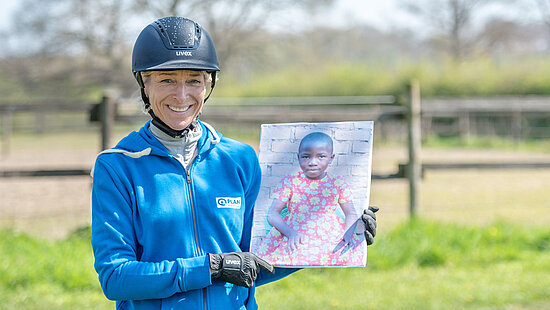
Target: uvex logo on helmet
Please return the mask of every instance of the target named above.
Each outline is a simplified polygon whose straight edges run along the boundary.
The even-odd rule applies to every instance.
[[[187,56],[192,57],[193,55],[191,51],[177,51],[175,52],[176,56]]]

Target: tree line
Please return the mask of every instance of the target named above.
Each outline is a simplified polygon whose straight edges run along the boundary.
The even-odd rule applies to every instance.
[[[305,83],[329,65],[345,67],[338,79],[361,78],[361,75],[347,74],[350,66],[368,70],[373,63],[381,70],[390,72],[403,71],[402,64],[427,62],[431,66],[448,67],[450,62],[457,66],[485,59],[504,66],[524,59],[545,58],[550,50],[550,0],[396,0],[397,9],[411,17],[416,23],[398,22],[389,29],[380,29],[366,22],[334,28],[330,22],[318,22],[307,27],[297,27],[308,23],[308,19],[332,9],[339,0],[275,0],[265,1],[243,0],[161,0],[157,1],[135,0],[20,0],[9,27],[1,31],[6,44],[0,56],[0,90],[5,98],[21,99],[47,97],[82,98],[97,97],[105,87],[117,88],[123,96],[135,93],[135,83],[129,73],[131,49],[136,35],[146,23],[162,16],[177,15],[186,16],[198,21],[207,29],[215,41],[223,71],[222,78],[233,87],[243,84],[254,85],[258,78],[274,79],[293,75],[281,73],[294,70]],[[335,74],[330,70],[325,70],[326,74]],[[221,93],[232,95],[227,89]],[[247,90],[240,93],[255,94]],[[290,9],[297,14],[288,14]]]

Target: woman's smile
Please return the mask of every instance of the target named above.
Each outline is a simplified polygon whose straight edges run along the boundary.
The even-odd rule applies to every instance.
[[[189,105],[185,107],[180,107],[169,105],[168,108],[174,112],[179,113],[184,113],[188,111],[193,105]]]

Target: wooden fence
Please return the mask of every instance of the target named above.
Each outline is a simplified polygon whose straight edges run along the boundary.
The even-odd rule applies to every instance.
[[[536,167],[541,168],[550,168],[550,163],[525,164],[521,163],[496,164],[433,164],[420,162],[421,140],[429,134],[446,135],[454,135],[466,139],[474,135],[486,134],[503,136],[518,140],[528,138],[550,138],[550,97],[437,98],[421,98],[419,85],[413,81],[402,98],[393,96],[263,98],[213,98],[205,105],[203,119],[210,122],[224,122],[242,125],[250,124],[255,126],[262,123],[374,120],[376,124],[375,134],[387,137],[396,133],[408,142],[409,156],[408,163],[401,165],[396,173],[385,175],[373,175],[373,180],[393,178],[407,178],[409,182],[410,198],[410,215],[414,216],[418,207],[421,177],[425,169],[491,169]],[[101,148],[104,149],[111,145],[115,122],[142,122],[149,118],[143,114],[135,99],[117,99],[107,93],[99,103],[49,102],[35,103],[0,103],[2,138],[2,155],[7,156],[9,152],[11,134],[15,128],[13,120],[18,114],[35,114],[35,122],[30,122],[38,133],[49,127],[44,119],[44,114],[60,112],[80,114],[87,124],[82,124],[82,127],[90,126],[90,121],[99,123],[95,127],[101,137]],[[89,169],[70,169],[21,171],[0,171],[0,177],[20,177],[81,176],[89,173]],[[490,122],[504,124],[488,131]]]
[[[376,134],[385,139],[395,139],[405,141],[408,133],[406,118],[407,112],[405,100],[394,96],[374,96],[336,97],[286,97],[264,98],[211,98],[205,106],[201,119],[211,122],[229,123],[256,126],[262,123],[343,121],[375,120],[377,125]],[[518,141],[526,139],[550,139],[550,97],[529,96],[525,97],[456,98],[421,98],[421,117],[422,139],[431,135],[444,136],[454,136],[466,139],[476,136],[500,136]],[[0,127],[2,140],[1,149],[4,154],[9,153],[9,139],[12,132],[30,131],[38,134],[54,130],[98,130],[98,123],[90,123],[90,111],[98,121],[101,104],[90,102],[62,102],[46,101],[41,103],[23,102],[0,102]],[[111,112],[117,124],[143,122],[149,118],[143,114],[135,98],[131,99],[116,98],[106,95],[103,99],[109,98],[113,103]]]
[[[472,136],[503,136],[518,141],[524,139],[550,139],[550,97],[533,96],[513,97],[472,98],[422,98],[422,109],[423,131],[427,133],[434,131],[441,135],[457,135],[464,139],[468,139]]]

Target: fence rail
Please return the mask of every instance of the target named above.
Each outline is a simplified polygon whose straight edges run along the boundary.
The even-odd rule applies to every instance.
[[[69,102],[59,102],[50,100],[46,100],[39,103],[21,102],[4,102],[0,104],[0,113],[13,113],[15,112],[20,113],[25,112],[30,113],[47,112],[83,112],[87,113],[97,104],[95,103]]]
[[[75,169],[50,169],[28,170],[4,170],[0,171],[0,178],[9,178],[32,177],[58,177],[79,176],[83,176],[90,175],[90,169],[82,169],[79,168]]]

